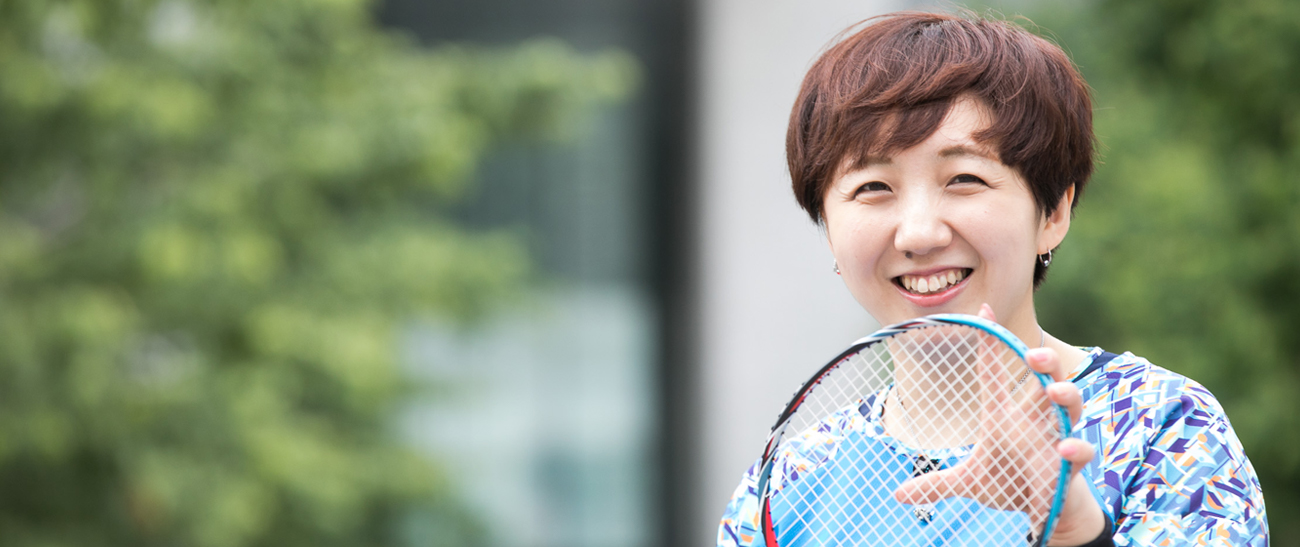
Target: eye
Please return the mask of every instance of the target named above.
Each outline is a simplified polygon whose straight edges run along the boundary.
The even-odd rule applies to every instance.
[[[879,181],[873,181],[860,185],[854,192],[854,197],[864,194],[878,192],[887,192],[891,190],[888,185]]]
[[[949,184],[958,184],[971,183],[983,185],[987,185],[987,183],[981,178],[977,176],[969,174],[961,174],[952,178]]]

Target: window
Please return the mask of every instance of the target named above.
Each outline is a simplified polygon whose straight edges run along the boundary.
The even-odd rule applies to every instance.
[[[512,230],[527,243],[537,280],[520,304],[470,327],[434,324],[413,325],[406,350],[411,372],[437,394],[413,405],[401,420],[404,433],[445,467],[468,513],[484,525],[491,546],[633,546],[670,544],[663,528],[670,500],[679,496],[678,483],[661,480],[674,473],[669,455],[682,439],[664,434],[677,413],[661,403],[678,387],[682,369],[666,366],[681,346],[664,327],[674,315],[675,255],[673,218],[680,217],[682,123],[672,98],[683,96],[680,40],[684,10],[674,3],[643,0],[481,0],[474,2],[386,1],[378,8],[381,23],[411,30],[426,44],[461,42],[508,46],[539,35],[557,37],[583,52],[615,47],[634,54],[644,70],[641,89],[626,103],[599,111],[576,142],[561,145],[512,142],[497,149],[479,170],[472,192],[453,214],[468,227]]]

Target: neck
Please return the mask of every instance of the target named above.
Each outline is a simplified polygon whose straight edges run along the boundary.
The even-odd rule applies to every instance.
[[[1045,341],[1045,346],[1054,350],[1060,358],[1064,370],[1067,375],[1070,372],[1083,360],[1087,357],[1088,353],[1072,345],[1058,339],[1049,334],[1046,334]]]
[[[1020,339],[1027,346],[1031,349],[1045,347],[1054,350],[1059,357],[1066,374],[1071,370],[1088,355],[1084,351],[1047,333],[1038,323],[1031,305],[1027,313],[1019,314],[1003,325]],[[1018,378],[1021,372],[1011,371]]]
[[[1031,349],[1039,347],[1046,342],[1045,333],[1038,323],[1031,299],[1028,299],[1021,309],[1008,314],[1003,318],[1000,313],[997,322],[1009,330],[1027,346]]]
[[[1031,349],[1039,347],[1047,347],[1056,351],[1067,371],[1073,369],[1076,364],[1086,357],[1087,353],[1069,344],[1054,337],[1041,328],[1037,320],[1032,298],[1027,298],[1025,304],[1019,312],[1010,314],[1005,319],[999,318],[998,322],[1013,333],[1027,346]]]

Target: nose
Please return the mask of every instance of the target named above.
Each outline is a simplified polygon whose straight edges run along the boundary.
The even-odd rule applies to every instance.
[[[931,200],[917,196],[903,204],[895,233],[894,248],[910,256],[925,255],[944,248],[950,244],[952,239],[952,230],[945,220],[938,204]]]

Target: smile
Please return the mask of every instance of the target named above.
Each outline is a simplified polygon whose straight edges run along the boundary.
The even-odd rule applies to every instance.
[[[954,268],[927,275],[904,275],[893,278],[894,283],[909,293],[917,295],[933,295],[951,288],[966,278],[972,270],[968,268]]]

